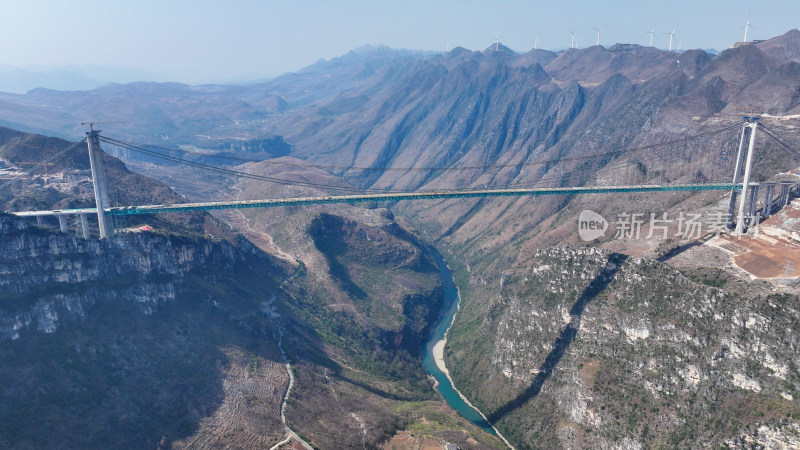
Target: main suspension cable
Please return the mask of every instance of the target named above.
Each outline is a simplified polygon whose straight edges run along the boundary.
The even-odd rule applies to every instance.
[[[800,157],[800,151],[792,148],[787,144],[777,137],[775,133],[772,130],[760,123],[759,122],[759,127],[764,133],[766,135],[779,144],[780,147],[794,156]]]

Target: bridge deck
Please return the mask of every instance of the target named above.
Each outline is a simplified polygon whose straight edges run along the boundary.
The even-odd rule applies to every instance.
[[[508,189],[492,189],[460,191],[419,192],[349,195],[318,197],[308,197],[256,200],[152,205],[105,208],[106,215],[128,215],[194,211],[311,205],[320,204],[353,203],[375,201],[390,201],[436,199],[504,197],[552,195],[598,194],[611,193],[680,191],[727,190],[741,188],[740,184],[724,183],[712,184],[653,185],[631,186],[579,187]],[[30,211],[13,213],[19,216],[46,216],[97,213],[96,208],[84,208],[47,211]]]

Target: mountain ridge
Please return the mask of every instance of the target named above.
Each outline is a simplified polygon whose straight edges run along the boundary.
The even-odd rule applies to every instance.
[[[625,213],[670,215],[724,211],[727,199],[715,192],[654,194],[456,200],[238,211],[219,217],[280,257],[290,274],[280,283],[291,298],[281,311],[299,320],[287,329],[285,348],[295,359],[299,399],[286,406],[292,427],[319,446],[362,445],[361,424],[369,442],[378,445],[399,430],[429,430],[431,417],[442,418],[432,426],[439,439],[452,433],[488,446],[498,443],[445,414],[427,414],[437,403],[413,351],[435,308],[436,282],[421,242],[434,243],[450,264],[463,297],[445,351],[456,382],[521,447],[544,441],[553,447],[690,445],[696,437],[704,443],[736,443],[764,427],[790,440],[797,425],[795,359],[780,343],[794,344],[794,334],[762,324],[788,324],[797,315],[795,285],[753,279],[731,264],[723,244],[666,236],[662,241],[613,238],[614,216]],[[323,186],[402,190],[583,184],[622,174],[612,170],[627,150],[665,144],[666,166],[641,157],[633,173],[642,182],[705,180],[715,167],[714,155],[691,165],[687,157],[718,149],[735,152],[743,106],[758,101],[765,125],[794,145],[800,143],[797,133],[800,83],[794,53],[774,50],[800,40],[800,33],[791,32],[771,42],[741,45],[714,56],[700,50],[677,53],[630,45],[514,55],[456,49],[447,54],[403,56],[389,51],[356,52],[334,61],[254,87],[146,85],[105,89],[119,111],[147,115],[126,126],[130,136],[199,147],[224,137],[246,142],[277,135],[289,150],[239,167],[253,174],[316,182],[317,187],[264,183],[251,179],[198,179],[197,173],[143,165],[193,200],[328,195]],[[759,132],[757,181],[784,179],[795,161]],[[45,103],[51,92],[19,98],[30,115],[67,117],[90,93],[52,94],[60,102],[39,110],[32,99]],[[575,224],[583,209],[611,219],[612,234],[590,244],[580,241]],[[761,336],[771,343],[767,367],[746,353]],[[535,411],[549,412],[541,421],[531,421]],[[666,354],[675,367],[657,365]],[[796,222],[787,208],[786,227]]]
[[[193,143],[192,134],[179,132],[174,123],[191,124],[192,120],[179,119],[180,109],[164,109],[176,100],[166,101],[167,92],[173,90],[187,106],[202,107],[195,99],[207,99],[214,108],[236,113],[225,117],[217,115],[211,120],[205,119],[194,128],[206,134],[222,125],[230,126],[230,118],[240,123],[232,128],[243,137],[252,136],[253,129],[263,130],[263,124],[270,122],[280,111],[268,106],[269,102],[287,102],[290,109],[305,107],[326,97],[342,94],[359,86],[355,82],[387,69],[400,73],[409,70],[396,65],[413,61],[437,63],[442,60],[447,68],[483,53],[457,48],[445,53],[421,53],[369,47],[360,52],[353,52],[328,61],[321,61],[293,74],[287,74],[267,82],[244,86],[216,86],[212,91],[204,93],[212,85],[191,87],[172,83],[150,84],[161,88],[148,94],[162,97],[151,103],[146,97],[134,98],[127,91],[139,85],[111,85],[101,88],[104,95],[118,96],[117,104],[138,103],[138,111],[161,110],[158,114],[139,118],[129,113],[131,124],[114,125],[122,137],[161,141],[159,136],[168,135],[176,142]],[[705,61],[744,48],[762,49],[770,59],[785,62],[798,59],[797,49],[800,32],[793,30],[781,36],[755,44],[729,49],[714,57],[701,50],[691,50],[680,54],[642,46],[617,44],[608,48],[593,46],[585,49],[555,53],[542,50],[534,50],[511,57],[514,65],[528,66],[538,61],[550,76],[565,82],[575,81],[598,83],[622,68],[623,73],[634,81],[646,80],[678,60],[683,60],[683,68],[692,76]],[[38,129],[50,129],[60,135],[70,134],[81,131],[78,125],[88,117],[121,118],[120,112],[108,110],[106,106],[92,100],[91,91],[64,93],[38,91],[34,96],[0,94],[0,120]],[[36,104],[66,102],[61,111],[79,111],[69,119],[53,120],[48,116],[55,111],[42,110]],[[148,128],[162,128],[160,133],[137,134],[132,131]],[[584,69],[574,66],[584,60]],[[220,100],[219,94],[226,94],[227,100]],[[40,118],[35,124],[32,120],[33,116]]]

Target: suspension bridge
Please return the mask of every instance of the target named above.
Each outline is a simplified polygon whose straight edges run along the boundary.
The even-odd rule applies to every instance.
[[[114,233],[112,217],[117,216],[231,209],[277,207],[406,200],[509,197],[556,195],[643,193],[678,191],[730,191],[729,210],[729,227],[741,235],[756,217],[765,218],[799,194],[797,181],[769,182],[755,182],[754,164],[757,158],[755,148],[757,130],[777,144],[778,148],[791,157],[800,158],[800,152],[785,143],[755,117],[745,117],[744,124],[737,123],[701,134],[663,143],[573,157],[558,157],[519,163],[438,167],[343,167],[308,164],[294,164],[295,166],[340,171],[351,170],[405,171],[424,171],[445,174],[454,171],[470,171],[477,172],[511,170],[529,175],[530,185],[522,183],[498,188],[442,189],[401,192],[377,189],[360,189],[358,194],[294,197],[251,200],[203,202],[149,205],[110,206],[100,142],[148,156],[229,176],[299,187],[310,187],[335,191],[355,189],[256,174],[208,164],[173,155],[176,150],[130,143],[100,135],[100,131],[92,128],[86,135],[96,207],[58,210],[20,211],[12,213],[22,217],[56,216],[63,232],[67,230],[67,217],[73,216],[79,218],[83,236],[89,238],[88,217],[96,215],[101,239]],[[84,141],[80,140],[42,162],[39,166],[60,157]],[[15,181],[18,177],[0,184],[0,190]]]

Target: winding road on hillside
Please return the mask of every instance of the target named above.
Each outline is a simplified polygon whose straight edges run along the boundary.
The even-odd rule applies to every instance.
[[[271,447],[270,450],[274,450],[294,440],[301,444],[306,450],[313,450],[313,448],[290,428],[286,422],[285,409],[287,403],[294,383],[294,376],[289,362],[282,344],[283,332],[281,331],[278,343],[281,353],[285,362],[287,371],[289,376],[289,384],[281,406],[281,420],[288,435],[287,438]]]

